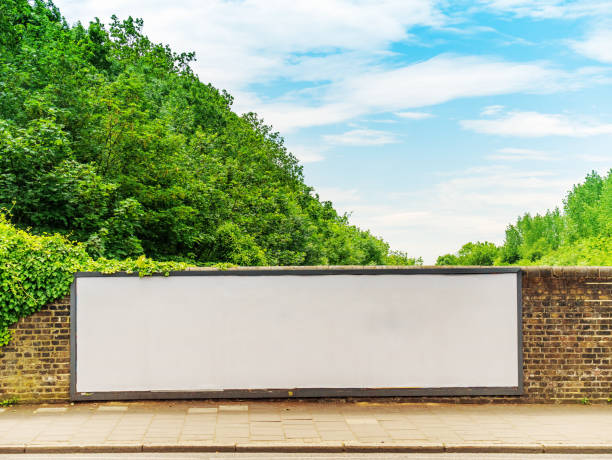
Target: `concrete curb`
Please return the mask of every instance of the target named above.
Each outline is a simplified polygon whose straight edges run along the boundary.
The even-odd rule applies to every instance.
[[[572,454],[608,454],[612,453],[612,445],[549,445],[544,447],[544,452],[547,453]]]
[[[64,445],[58,443],[46,445],[41,444],[31,445],[25,445],[25,450],[20,452],[31,454],[39,454],[43,453],[52,454],[75,453],[133,453],[142,452],[142,445],[138,443],[129,443],[114,445],[115,444],[83,445],[78,445],[67,443]],[[4,452],[0,447],[0,454]]]
[[[341,453],[345,452],[362,453],[487,453],[499,454],[520,453],[592,454],[612,454],[612,444],[474,444],[459,444],[427,443],[417,444],[343,442],[319,444],[302,444],[277,442],[252,444],[248,443],[236,443],[196,442],[192,443],[173,444],[157,443],[143,444],[137,443],[88,445],[64,444],[28,444],[0,445],[0,454],[33,453],[134,453],[138,452],[161,453],[203,452],[286,453]]]
[[[444,445],[444,451],[450,453],[544,453],[544,445],[535,443],[529,444],[449,444]]]

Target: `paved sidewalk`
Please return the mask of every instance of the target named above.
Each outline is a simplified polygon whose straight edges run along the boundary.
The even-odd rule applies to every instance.
[[[612,453],[612,406],[550,405],[462,405],[401,403],[283,402],[250,401],[246,402],[167,401],[35,406],[26,405],[0,409],[0,453],[39,452],[234,452],[345,452],[381,451],[392,452],[489,452]]]

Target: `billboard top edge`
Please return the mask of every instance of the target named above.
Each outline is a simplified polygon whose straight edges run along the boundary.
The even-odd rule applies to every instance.
[[[260,268],[250,267],[226,269],[194,269],[182,271],[172,271],[167,274],[159,273],[146,276],[267,276],[278,276],[287,275],[302,276],[325,275],[432,275],[493,274],[521,273],[521,267],[460,267],[444,268],[440,267],[390,268],[380,266],[355,268],[351,267],[344,268],[340,267],[320,268],[322,267],[276,268]],[[140,275],[136,272],[117,272],[113,273],[91,272],[75,272],[75,278],[92,277],[136,277]]]

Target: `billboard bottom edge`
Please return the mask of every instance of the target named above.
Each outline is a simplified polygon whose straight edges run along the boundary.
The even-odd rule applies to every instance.
[[[455,387],[433,388],[378,388],[374,389],[354,388],[322,388],[262,389],[253,390],[243,389],[192,391],[116,391],[94,392],[72,392],[71,401],[101,401],[124,400],[205,399],[255,399],[278,398],[282,399],[301,398],[367,397],[446,397],[469,396],[520,396],[524,393],[521,387],[513,386],[509,387]]]

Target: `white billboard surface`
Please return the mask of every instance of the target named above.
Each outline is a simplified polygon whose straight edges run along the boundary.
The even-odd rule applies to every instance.
[[[74,393],[137,392],[215,392],[225,390],[289,389],[359,389],[506,388],[519,386],[519,302],[517,273],[441,274],[322,274],[294,275],[289,271],[285,274],[240,275],[229,272],[217,277],[208,275],[156,277],[118,276],[85,276],[75,278],[73,357]]]

